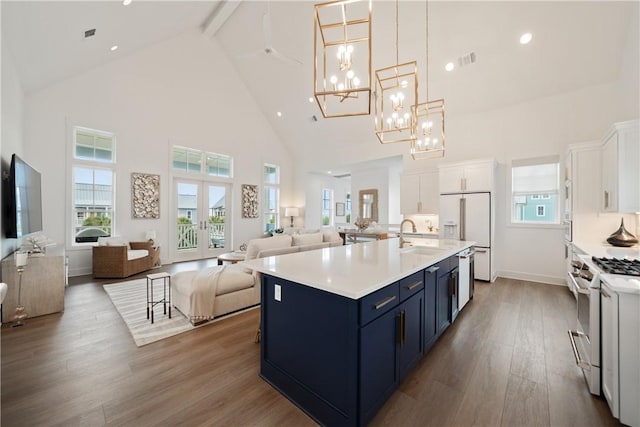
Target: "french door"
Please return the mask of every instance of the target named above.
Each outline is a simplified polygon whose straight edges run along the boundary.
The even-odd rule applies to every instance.
[[[230,221],[232,217],[230,209],[231,186],[227,184],[178,178],[174,180],[174,217],[172,221],[173,225],[173,260],[181,261],[210,258],[229,251],[231,246],[231,228]]]

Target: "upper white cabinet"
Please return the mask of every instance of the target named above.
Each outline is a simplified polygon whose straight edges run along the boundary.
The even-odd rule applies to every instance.
[[[427,171],[429,172],[407,173],[402,175],[401,180],[401,194],[400,207],[402,215],[421,214],[438,214],[439,210],[439,206],[438,175],[437,171]]]
[[[640,212],[640,122],[636,120],[615,124],[605,136],[602,148],[602,198],[601,207],[604,212]]]
[[[494,160],[483,160],[481,161],[474,161],[443,165],[439,166],[439,177],[440,193],[483,192],[487,191],[489,192],[494,190],[494,172],[496,164]]]

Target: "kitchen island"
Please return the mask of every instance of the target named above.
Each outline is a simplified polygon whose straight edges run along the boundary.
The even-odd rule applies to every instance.
[[[268,382],[321,425],[366,425],[437,338],[455,318],[457,311],[457,253],[472,246],[474,242],[426,239],[413,242],[417,245],[398,249],[398,239],[390,239],[253,260],[242,264],[261,273],[262,310],[261,315],[261,377]]]

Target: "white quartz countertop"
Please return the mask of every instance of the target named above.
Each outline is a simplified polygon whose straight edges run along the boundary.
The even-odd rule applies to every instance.
[[[640,278],[637,278],[629,276],[624,276],[608,274],[603,274],[599,277],[605,282],[616,292],[621,293],[640,294]]]
[[[597,243],[586,243],[578,241],[573,241],[572,245],[581,251],[591,256],[612,258],[613,257],[617,258],[640,259],[640,247],[637,245],[630,247],[616,247],[609,244],[605,241],[599,244]]]
[[[243,265],[256,271],[353,299],[359,299],[409,275],[421,270],[474,245],[475,242],[453,240],[421,239],[412,239],[413,246],[407,246],[400,250],[398,238],[395,238],[295,253],[241,262]]]

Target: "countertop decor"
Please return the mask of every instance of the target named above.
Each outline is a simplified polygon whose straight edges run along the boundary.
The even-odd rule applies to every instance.
[[[607,242],[613,246],[624,247],[630,247],[638,243],[638,239],[632,234],[624,228],[624,218],[621,218],[621,223],[619,228],[607,238]]]

